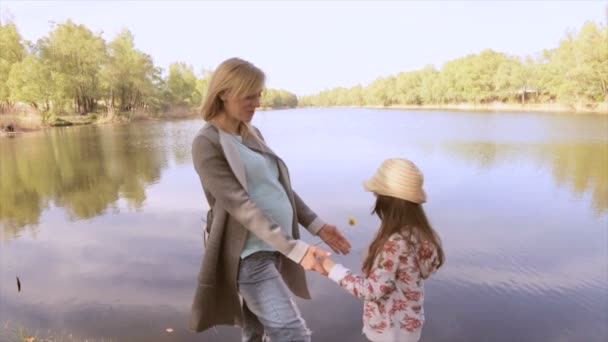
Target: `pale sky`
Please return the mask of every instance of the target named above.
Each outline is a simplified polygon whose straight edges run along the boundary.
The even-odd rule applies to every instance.
[[[285,89],[301,96],[340,86],[351,87],[360,84],[365,86],[377,78],[419,69],[431,63],[439,69],[445,62],[490,48],[496,51],[519,56],[534,55],[543,50],[557,47],[567,30],[579,30],[587,20],[605,24],[608,1],[404,1],[369,2],[365,1],[305,1],[246,1],[20,1],[0,0],[0,14],[4,20],[12,17],[24,39],[35,41],[49,33],[51,21],[60,23],[70,19],[95,31],[103,31],[103,37],[109,43],[122,28],[129,28],[135,37],[136,48],[152,56],[156,65],[166,70],[170,63],[179,61],[191,64],[199,75],[202,68],[213,69],[224,59],[236,56],[249,60],[263,69],[267,73],[269,87]]]

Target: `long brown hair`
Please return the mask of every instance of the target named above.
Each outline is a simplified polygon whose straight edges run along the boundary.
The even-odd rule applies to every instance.
[[[264,89],[265,81],[265,75],[263,71],[251,63],[239,58],[230,58],[221,63],[213,73],[201,109],[202,116],[205,121],[209,121],[225,110],[221,96],[225,94],[241,97],[260,92]],[[252,128],[250,124],[245,122],[239,122],[238,130],[244,141],[250,133],[260,143],[261,139]]]
[[[444,264],[445,258],[440,238],[429,222],[423,209],[422,205],[405,200],[389,196],[377,195],[375,206],[372,213],[377,215],[381,221],[381,226],[369,247],[368,253],[363,264],[362,270],[366,275],[370,274],[375,259],[383,246],[392,234],[397,233],[403,233],[407,230],[415,227],[422,238],[427,240],[434,244],[437,249],[439,260],[439,267]]]

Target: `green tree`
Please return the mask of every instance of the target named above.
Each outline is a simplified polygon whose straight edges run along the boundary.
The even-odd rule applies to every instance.
[[[193,98],[193,104],[201,104],[205,97],[207,93],[209,82],[213,74],[212,70],[203,69],[201,72],[201,78],[196,79],[196,88],[195,95]]]
[[[97,100],[102,93],[99,80],[101,67],[107,61],[106,45],[100,33],[95,34],[83,25],[77,25],[70,20],[58,25],[49,35],[38,42],[38,47],[40,51],[42,62],[50,68],[53,81],[57,91],[58,98],[63,99],[72,98],[77,112],[82,113],[93,112],[97,104]]]
[[[132,111],[137,108],[145,108],[159,92],[154,81],[160,73],[160,69],[154,67],[152,59],[149,55],[143,53],[135,48],[134,37],[128,29],[124,29],[113,41],[108,44],[108,62],[102,67],[101,77],[105,94],[106,102],[110,110],[115,108],[117,104],[120,111]]]
[[[200,100],[200,94],[197,90],[197,79],[191,66],[180,62],[170,64],[169,75],[167,81],[167,88],[169,100],[171,104],[188,106],[197,105]]]
[[[298,103],[298,99],[295,94],[294,94],[282,89],[278,90],[269,88],[264,90],[262,94],[261,102],[261,106],[267,108],[292,108],[296,107]]]
[[[42,108],[45,112],[50,110],[50,102],[53,95],[53,83],[51,77],[51,73],[48,67],[41,62],[35,55],[29,55],[21,62],[14,64],[10,73],[7,85],[10,90],[10,99],[14,102],[23,102],[31,104],[35,108]]]
[[[576,36],[570,32],[560,45],[551,55],[551,68],[554,79],[552,83],[555,92],[560,100],[569,103],[583,105],[595,102],[608,101],[608,29],[606,25],[600,26],[592,22],[587,22]]]
[[[443,93],[444,93],[440,87],[439,80],[439,71],[435,69],[435,67],[431,65],[428,65],[421,71],[420,78],[421,79],[420,84],[419,96],[422,103],[425,104],[434,104],[443,103]]]
[[[422,104],[421,88],[422,82],[422,74],[419,70],[414,72],[403,72],[397,75],[396,80],[396,99],[398,104],[418,105]]]
[[[363,97],[366,105],[379,106],[387,106],[391,104],[395,103],[396,78],[392,76],[387,78],[379,78],[373,82],[369,86],[365,88]]]
[[[11,101],[10,90],[7,84],[12,67],[23,60],[26,55],[26,50],[21,36],[15,24],[9,21],[7,24],[0,25],[0,110],[6,105],[11,106]]]

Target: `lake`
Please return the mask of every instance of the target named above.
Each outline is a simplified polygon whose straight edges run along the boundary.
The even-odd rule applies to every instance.
[[[415,161],[424,173],[428,201],[424,208],[443,241],[447,259],[445,266],[426,283],[426,319],[421,341],[608,341],[608,116],[567,114],[422,111],[347,109],[297,109],[258,112],[252,122],[260,128],[270,146],[284,159],[290,169],[293,186],[310,207],[328,222],[338,225],[354,246],[350,255],[335,258],[350,268],[359,270],[365,251],[380,221],[370,214],[375,198],[363,190],[362,182],[373,174],[384,158],[405,157]],[[201,334],[190,333],[187,324],[203,250],[201,231],[207,205],[190,157],[191,140],[203,124],[202,120],[136,122],[132,124],[57,128],[0,140],[0,341],[11,340],[20,335],[70,340],[123,341],[240,341],[240,330],[221,326]],[[313,300],[297,302],[313,334],[313,341],[366,341],[361,334],[362,303],[319,274],[308,273]],[[304,239],[312,244],[319,240],[303,232]],[[356,226],[348,226],[349,216],[358,220]],[[21,292],[17,290],[16,277],[20,278]]]

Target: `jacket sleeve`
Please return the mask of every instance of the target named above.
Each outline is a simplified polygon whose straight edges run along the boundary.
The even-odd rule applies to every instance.
[[[369,276],[357,275],[352,273],[350,270],[339,264],[334,265],[329,274],[330,279],[336,282],[349,293],[365,301],[375,301],[386,300],[396,289],[396,275],[400,258],[404,256],[407,252],[407,245],[400,235],[394,234],[385,243],[375,261]]]
[[[299,224],[303,226],[313,235],[317,235],[321,228],[326,224],[317,214],[312,211],[295,191],[293,191],[296,209],[297,216]]]
[[[200,135],[193,140],[192,152],[193,162],[203,186],[215,199],[215,204],[221,206],[240,224],[259,238],[298,264],[305,255],[309,245],[302,241],[293,239],[283,231],[279,225],[275,222],[260,208],[256,204],[238,181],[227,162],[219,144],[211,142],[207,137]]]

